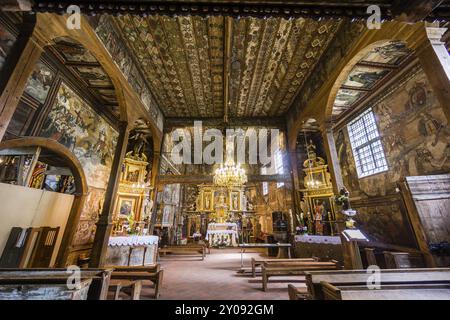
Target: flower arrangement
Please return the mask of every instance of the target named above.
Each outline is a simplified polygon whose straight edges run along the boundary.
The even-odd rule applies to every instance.
[[[339,193],[340,194],[335,197],[335,203],[340,206],[342,206],[342,214],[346,216],[346,223],[345,221],[346,228],[351,229],[355,228],[355,221],[351,218],[353,217],[357,214],[356,210],[351,209],[349,198],[349,191],[344,187],[342,187]]]

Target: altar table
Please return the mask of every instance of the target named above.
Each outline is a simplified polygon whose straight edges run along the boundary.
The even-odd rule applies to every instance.
[[[136,266],[151,265],[157,262],[156,261],[159,238],[158,236],[122,236],[118,237],[110,237],[108,247],[106,259],[106,264],[112,266]]]

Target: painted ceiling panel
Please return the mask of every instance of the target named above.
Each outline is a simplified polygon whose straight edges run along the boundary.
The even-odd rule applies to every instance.
[[[229,114],[233,117],[258,117],[283,115],[291,106],[296,96],[338,29],[339,22],[330,20],[319,22],[312,19],[293,19],[271,18],[265,19],[249,18],[233,19],[231,31],[225,32],[226,18],[220,16],[207,18],[194,16],[179,17],[175,18],[158,16],[144,17],[123,16],[116,19],[123,36],[141,67],[148,84],[164,114],[170,117],[222,117],[224,113],[224,71],[226,62],[230,70]],[[225,58],[225,41],[230,36],[231,54],[230,60]]]

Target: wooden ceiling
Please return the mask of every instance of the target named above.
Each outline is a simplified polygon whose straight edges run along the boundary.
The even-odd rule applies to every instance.
[[[226,113],[231,117],[262,117],[283,115],[290,107],[299,91],[339,28],[338,20],[327,19],[322,21],[301,18],[288,20],[280,18],[240,18],[185,16],[179,17],[157,16],[141,17],[134,15],[126,15],[115,19],[124,39],[142,69],[148,84],[160,107],[166,117],[223,117]]]

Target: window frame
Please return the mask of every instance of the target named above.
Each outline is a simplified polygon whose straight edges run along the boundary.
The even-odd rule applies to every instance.
[[[387,172],[389,169],[388,163],[382,140],[374,112],[372,108],[368,108],[361,113],[346,125],[353,157],[357,173],[358,179],[361,179]],[[367,141],[358,145],[356,141],[358,138],[353,125],[360,123],[363,131],[363,136]],[[368,165],[368,162],[363,161],[362,153],[370,153],[371,162],[375,167],[367,172],[364,171],[364,167]],[[371,115],[371,119],[373,119],[373,123],[366,123],[363,118],[368,115]],[[382,166],[378,167],[376,163],[381,161],[385,162]],[[373,125],[374,130],[369,131],[368,129]],[[375,147],[380,148],[380,151],[374,151]],[[381,159],[375,156],[381,153]],[[368,151],[360,151],[368,147]],[[370,137],[375,133],[375,137],[371,138]]]

